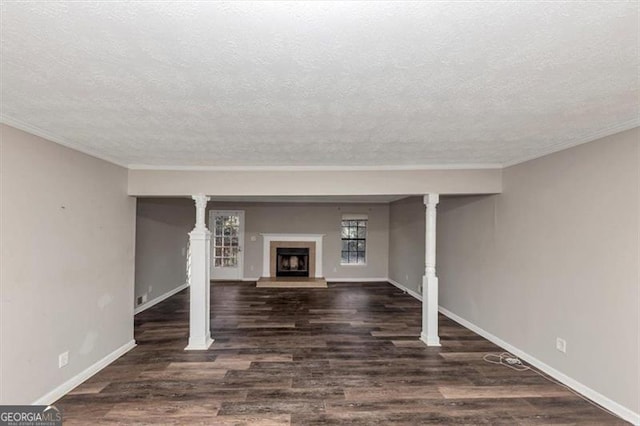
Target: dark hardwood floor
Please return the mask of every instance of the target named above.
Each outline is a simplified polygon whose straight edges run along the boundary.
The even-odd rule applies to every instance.
[[[66,424],[220,424],[229,425],[408,424],[480,424],[561,425],[578,424],[609,425],[626,423],[531,371],[518,372],[504,366],[485,363],[482,356],[489,352],[501,352],[500,348],[441,315],[441,348],[428,348],[418,341],[421,317],[421,303],[387,283],[329,284],[329,289],[287,289],[257,288],[252,283],[213,283],[212,288],[212,334],[215,340],[209,351],[185,352],[188,332],[188,289],[136,316],[135,335],[138,346],[56,403],[63,411]]]

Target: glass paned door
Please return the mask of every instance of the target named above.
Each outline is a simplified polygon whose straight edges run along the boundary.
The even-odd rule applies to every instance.
[[[212,211],[210,215],[210,229],[212,233],[212,242],[211,259],[212,263],[211,276],[214,279],[225,279],[236,280],[242,278],[242,264],[243,257],[242,253],[244,222],[244,211]]]

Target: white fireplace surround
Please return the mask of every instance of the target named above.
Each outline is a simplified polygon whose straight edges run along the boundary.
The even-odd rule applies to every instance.
[[[304,234],[282,233],[278,234],[274,233],[262,233],[263,241],[263,270],[262,277],[271,277],[270,247],[271,242],[280,241],[303,242],[315,242],[315,278],[319,278],[323,277],[322,259],[323,247],[323,238],[325,234]]]

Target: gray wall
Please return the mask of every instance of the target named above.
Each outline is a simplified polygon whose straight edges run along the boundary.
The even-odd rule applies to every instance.
[[[315,203],[300,204],[284,203],[232,203],[210,202],[207,210],[245,210],[244,276],[248,279],[261,277],[263,262],[262,256],[263,242],[260,233],[312,233],[325,234],[323,256],[324,276],[329,279],[350,278],[354,279],[371,278],[385,279],[388,275],[388,236],[389,208],[388,204],[337,204]],[[147,292],[149,301],[185,283],[185,252],[188,237],[187,233],[193,228],[195,220],[195,208],[192,200],[185,198],[176,199],[140,198],[138,202],[136,242],[136,298]],[[369,221],[367,248],[367,265],[340,266],[341,241],[340,230],[342,213],[363,213],[368,215]]]
[[[244,269],[246,278],[261,277],[263,262],[263,240],[259,233],[309,233],[326,234],[323,243],[323,274],[327,279],[344,278],[386,278],[388,274],[388,249],[389,239],[388,234],[389,206],[385,204],[352,204],[348,205],[315,203],[301,204],[269,203],[210,203],[209,209],[215,210],[232,209],[245,209],[245,249]],[[342,214],[361,213],[368,215],[367,257],[367,265],[340,266],[341,246],[341,222]],[[253,235],[257,241],[250,241]]]
[[[139,198],[137,204],[135,275],[135,301],[134,306],[138,306],[137,300],[139,296],[145,295],[148,302],[166,293],[187,282],[186,267],[186,256],[188,245],[188,233],[193,229],[195,221],[195,209],[194,204],[191,200],[183,199],[149,199]]]
[[[127,171],[122,168],[1,124],[1,231],[0,246],[2,263],[0,282],[0,404],[30,404],[133,339],[132,300],[133,295],[135,200],[127,196]],[[58,354],[69,350],[69,365],[58,369]]]
[[[440,304],[447,309],[587,386],[634,411],[639,413],[639,321],[639,178],[639,129],[635,129],[505,169],[504,174],[504,193],[499,195],[444,199],[438,209],[438,274],[440,278]],[[567,353],[563,354],[555,349],[556,336],[567,340]]]
[[[425,206],[423,202],[423,197],[410,197],[390,204],[389,241],[389,278],[414,291],[420,293],[425,266]]]

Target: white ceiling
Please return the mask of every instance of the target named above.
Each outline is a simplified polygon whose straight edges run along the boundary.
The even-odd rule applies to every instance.
[[[224,167],[323,166],[343,167],[484,166],[512,164],[638,125],[638,1],[510,2],[257,2],[85,2],[2,2],[1,39],[2,90],[1,113],[4,122],[123,165],[135,167]]]

